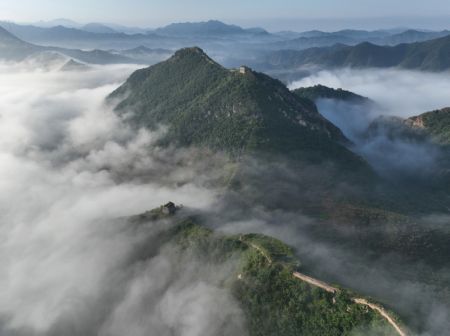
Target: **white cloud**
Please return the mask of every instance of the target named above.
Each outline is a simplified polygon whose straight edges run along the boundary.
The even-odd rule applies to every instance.
[[[0,64],[0,303],[0,315],[7,323],[5,328],[45,334],[56,325],[72,319],[77,329],[98,313],[97,302],[103,300],[112,283],[124,277],[122,264],[136,243],[147,236],[132,235],[116,218],[137,214],[158,206],[170,200],[194,207],[206,207],[214,201],[215,193],[202,187],[202,179],[193,172],[180,173],[183,161],[189,159],[195,152],[177,151],[173,149],[158,149],[153,145],[160,134],[133,130],[122,124],[118,118],[103,102],[106,95],[119,85],[136,67],[130,66],[97,67],[85,72],[61,72],[24,69],[21,64]],[[190,169],[194,170],[198,167],[191,164]]]
[[[321,71],[301,80],[291,83],[290,88],[294,88],[310,86],[320,84],[335,88],[342,88],[370,98],[380,104],[384,109],[383,113],[404,117],[408,117],[420,114],[432,110],[450,106],[450,86],[449,73],[434,73],[389,69],[369,69],[365,70],[347,69]]]

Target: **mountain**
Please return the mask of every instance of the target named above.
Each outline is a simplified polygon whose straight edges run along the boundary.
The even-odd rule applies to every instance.
[[[151,29],[139,27],[131,27],[117,24],[113,23],[108,23],[105,25],[113,29],[117,32],[119,32],[131,35],[136,34],[147,34],[150,30]]]
[[[397,335],[396,331],[385,316],[392,318],[392,323],[399,327],[401,332],[406,329],[394,314],[371,299],[363,297],[343,288],[337,288],[303,274],[307,269],[301,267],[293,249],[279,240],[260,234],[227,235],[213,230],[201,223],[209,220],[201,214],[189,215],[188,210],[177,208],[172,202],[161,207],[129,219],[129,225],[133,227],[151,229],[164,220],[164,229],[149,241],[143,242],[142,252],[135,257],[140,264],[157,256],[169,258],[171,253],[185,264],[189,263],[193,264],[206,265],[208,273],[203,271],[204,282],[208,284],[213,275],[222,277],[222,281],[215,281],[210,285],[217,286],[230,295],[239,305],[242,311],[238,317],[244,319],[243,328],[238,334],[252,336],[281,335],[285,336],[308,335],[334,336],[339,335],[355,335],[355,329],[358,333],[384,336]],[[216,332],[210,331],[214,335],[233,335],[224,331],[233,321],[229,321]],[[172,272],[178,272],[175,266]],[[223,313],[227,313],[225,306]]]
[[[116,55],[105,51],[99,50],[86,51],[75,49],[70,49],[46,46],[40,46],[25,42],[13,35],[4,28],[0,27],[0,59],[15,61],[21,61],[32,56],[36,58],[40,52],[41,53],[48,54],[48,52],[62,54],[79,60],[83,62],[95,64],[107,64],[130,63],[136,63],[131,59],[120,55]]]
[[[19,39],[10,33],[4,28],[0,27],[0,58],[7,60],[20,60],[24,59],[34,53],[40,51],[45,49],[25,42]]]
[[[139,62],[130,58],[124,56],[118,55],[102,50],[96,50],[86,51],[75,49],[56,48],[52,47],[46,47],[52,50],[56,50],[68,56],[79,60],[82,62],[93,64],[134,64]]]
[[[159,48],[155,49],[142,46],[138,46],[138,47],[130,49],[115,51],[110,51],[115,54],[116,54],[144,63],[148,64],[148,65],[160,62],[170,57],[173,53],[173,51],[166,49]]]
[[[237,26],[227,25],[218,21],[207,21],[209,22],[174,24],[154,30],[148,30],[136,28],[130,28],[107,24],[92,23],[83,27],[71,28],[63,26],[41,27],[30,25],[21,25],[9,22],[0,22],[1,26],[24,41],[40,45],[50,45],[65,48],[118,50],[135,48],[142,45],[154,49],[163,48],[175,50],[186,46],[200,44],[206,48],[229,53],[232,49],[236,52],[242,49],[249,49],[248,43],[259,41],[275,40],[279,39],[260,28],[245,29]],[[231,49],[230,44],[237,47]],[[237,43],[241,43],[238,50]]]
[[[426,112],[417,116],[410,117],[405,119],[397,117],[390,117],[382,116],[374,120],[369,127],[369,132],[376,133],[381,127],[390,138],[406,138],[415,141],[419,141],[423,142],[428,141],[438,146],[442,146],[447,149],[449,149],[450,141],[450,108],[444,108],[442,109]]]
[[[156,29],[154,32],[161,35],[174,36],[224,36],[244,34],[269,34],[265,30],[258,28],[244,29],[238,26],[234,25],[229,25],[219,21],[212,20],[205,22],[198,22],[174,23],[164,27]]]
[[[269,48],[277,50],[284,49],[300,50],[317,47],[322,47],[329,46],[337,44],[346,44],[350,45],[357,44],[359,40],[344,35],[324,34],[324,35],[309,37],[300,37],[291,40],[275,42],[268,45]]]
[[[150,29],[135,27],[130,27],[112,23],[89,23],[85,25],[79,23],[71,20],[65,19],[54,19],[56,20],[45,21],[41,21],[31,24],[32,26],[44,28],[50,28],[54,27],[61,26],[69,28],[75,28],[79,29],[93,32],[97,32],[97,28],[101,28],[101,33],[115,33],[120,32],[128,34],[144,34]],[[90,26],[95,31],[91,31]],[[87,26],[87,29],[82,28]]]
[[[384,68],[389,67],[397,67],[411,69],[430,71],[442,71],[450,68],[450,36],[437,39],[410,44],[401,44],[393,47],[387,46],[379,46],[367,42],[352,46],[338,45],[326,48],[314,48],[301,51],[279,51],[271,53],[266,59],[267,63],[273,66],[283,68],[296,68],[304,66],[337,67],[353,67],[357,68],[376,67]]]
[[[47,27],[39,27],[31,25],[21,25],[10,22],[0,22],[0,26],[7,30],[19,38],[26,41],[34,43],[46,42],[50,42],[57,39],[82,39],[92,38],[96,34],[76,28],[63,26],[62,25]]]
[[[89,70],[89,66],[86,65],[75,61],[72,59],[71,59],[65,63],[60,69],[60,71],[84,71]]]
[[[422,114],[418,116],[412,117],[407,119],[406,123],[415,129],[422,131],[432,137],[434,141],[440,144],[446,145],[450,145],[450,108],[444,108],[442,109],[433,111]]]
[[[21,39],[30,43],[41,45],[50,45],[68,49],[78,48],[83,49],[121,49],[129,47],[135,47],[140,44],[147,43],[158,40],[161,45],[161,39],[151,34],[134,34],[130,35],[125,33],[110,30],[96,24],[90,25],[84,30],[81,28],[69,28],[64,26],[40,27],[29,25],[21,25],[9,22],[0,22],[0,26],[4,28],[14,35]]]
[[[287,219],[294,229],[301,231],[304,238],[296,247],[303,250],[302,263],[306,268],[330,275],[329,266],[340,275],[331,274],[331,281],[340,283],[337,278],[362,277],[359,272],[376,265],[371,273],[376,274],[380,268],[389,270],[389,277],[406,283],[417,282],[436,287],[436,292],[446,303],[449,296],[446,276],[435,273],[448,263],[449,235],[438,230],[427,216],[431,213],[448,213],[448,183],[435,188],[440,181],[423,181],[418,179],[392,180],[377,176],[360,156],[351,151],[354,147],[333,124],[322,117],[313,102],[289,91],[281,82],[247,68],[229,70],[219,65],[199,48],[186,48],[178,51],[168,60],[132,74],[126,82],[108,97],[108,101],[125,121],[136,127],[162,130],[157,146],[172,147],[182,150],[192,146],[200,149],[201,157],[195,160],[211,161],[210,152],[226,156],[216,185],[221,189],[220,198],[226,205],[211,217],[224,218],[225,222],[242,221],[242,217],[227,218],[236,213],[251,213],[261,211],[264,216],[272,216],[267,225],[277,232],[283,230],[283,221]],[[408,322],[419,328],[425,324],[428,315],[405,306],[393,286],[376,292],[366,279],[359,283],[359,288],[373,293],[408,318]],[[334,259],[317,264],[317,255],[309,256],[310,251],[321,254],[323,244],[335,246],[361,261],[355,269],[352,261],[334,264]],[[266,315],[256,306],[249,306],[248,316],[257,318],[264,328],[279,325],[275,322],[263,323],[272,310]],[[316,95],[354,97],[349,93],[318,87],[310,90]],[[253,298],[263,297],[265,303],[273,300],[258,292]],[[277,320],[288,324],[296,318],[289,318]],[[382,146],[380,161],[386,156]],[[280,286],[284,288],[289,282],[283,280]],[[271,334],[278,334],[279,329],[271,329]],[[410,152],[416,155],[414,143]],[[285,279],[292,279],[290,271]],[[413,155],[412,162],[420,161]],[[247,294],[241,293],[239,297],[246,298]],[[259,249],[260,243],[253,241]]]
[[[117,34],[118,32],[111,28],[103,24],[97,23],[90,23],[81,27],[81,30],[88,32],[102,34]]]
[[[62,26],[70,28],[78,28],[82,26],[82,25],[74,21],[69,19],[59,18],[60,19],[56,19],[48,21],[40,21],[33,24],[34,26],[46,28],[54,27],[58,26]]]
[[[427,32],[410,29],[409,30],[380,39],[378,43],[382,44],[393,45],[397,45],[403,43],[412,43],[425,41],[443,37],[450,35],[450,31],[446,30],[437,32]],[[377,40],[372,41],[377,43]]]
[[[273,42],[260,47],[265,50],[279,50],[283,49],[290,50],[301,50],[318,47],[329,47],[338,44],[342,44],[352,46],[365,42],[383,46],[393,46],[404,43],[412,43],[426,41],[443,37],[450,35],[450,31],[421,31],[409,29],[401,32],[380,30],[374,31],[352,30],[342,30],[335,32],[309,31],[301,33],[285,32],[279,33],[276,35],[282,37],[281,41]]]
[[[352,92],[344,90],[340,88],[336,89],[331,88],[321,85],[318,85],[310,87],[304,87],[293,90],[292,92],[302,98],[311,99],[309,100],[315,101],[319,99],[334,99],[353,103],[358,104],[366,104],[371,103],[370,99],[356,94]]]
[[[362,42],[378,41],[382,44],[387,43],[383,40],[390,37],[389,32],[377,30],[375,31],[357,30],[345,29],[347,30],[341,30],[334,32],[325,32],[318,30],[313,30],[300,33],[297,33],[295,38],[276,42],[269,44],[267,47],[271,49],[277,49],[302,50],[310,48],[334,46],[333,45],[338,44],[355,45]],[[285,34],[284,36],[290,37]]]
[[[108,98],[120,101],[116,109],[121,115],[133,110],[129,120],[132,124],[154,129],[159,125],[167,125],[168,129],[164,141],[184,146],[197,145],[227,152],[236,157],[254,152],[279,154],[288,153],[293,157],[299,157],[322,161],[324,158],[355,166],[364,166],[362,160],[345,148],[344,144],[348,142],[339,129],[330,123],[319,114],[314,104],[291,93],[283,83],[245,67],[230,70],[223,67],[211,59],[200,48],[187,48],[178,51],[169,60],[148,68],[137,71]]]

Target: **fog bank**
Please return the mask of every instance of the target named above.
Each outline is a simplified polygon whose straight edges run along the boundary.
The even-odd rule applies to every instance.
[[[310,76],[294,82],[289,85],[291,89],[316,85],[319,84],[335,88],[342,88],[372,99],[379,104],[381,108],[380,112],[384,114],[402,117],[409,117],[433,110],[445,107],[450,106],[450,86],[449,73],[431,73],[414,71],[390,69],[368,69],[364,70],[350,69],[339,69],[337,70],[327,70],[318,72]]]
[[[141,213],[165,203],[170,200],[194,208],[206,208],[215,200],[215,192],[204,187],[209,178],[202,172],[214,173],[214,159],[207,162],[195,162],[196,152],[157,147],[155,143],[165,129],[154,132],[129,129],[104,103],[104,98],[126,79],[136,66],[95,67],[83,72],[62,72],[52,69],[31,67],[27,64],[0,64],[0,238],[0,335],[124,335],[145,335],[158,329],[158,335],[171,335],[175,329],[178,335],[209,335],[211,330],[224,327],[223,319],[240,312],[232,298],[216,285],[222,271],[216,270],[216,279],[208,278],[200,265],[182,268],[182,262],[171,257],[171,249],[138,265],[130,264],[129,256],[142,241],[150,242],[158,229],[133,230],[120,218]],[[242,325],[235,317],[235,323],[227,325],[225,335],[234,335]],[[159,312],[142,325],[143,317],[151,315],[151,308]]]

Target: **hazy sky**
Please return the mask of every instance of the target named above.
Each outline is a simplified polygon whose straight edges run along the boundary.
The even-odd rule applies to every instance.
[[[153,27],[176,21],[188,21],[212,19],[218,19],[247,26],[260,25],[272,30],[281,29],[333,29],[342,27],[361,28],[392,27],[405,26],[427,28],[450,28],[450,0],[283,0],[227,0],[223,1],[203,0],[0,0],[0,19],[27,22],[60,18],[67,18],[82,22],[110,22],[140,26]]]

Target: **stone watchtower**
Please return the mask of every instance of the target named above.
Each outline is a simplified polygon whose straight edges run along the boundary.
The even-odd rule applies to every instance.
[[[239,69],[239,73],[244,74],[245,74],[251,71],[250,68],[249,68],[245,66],[241,66]]]

